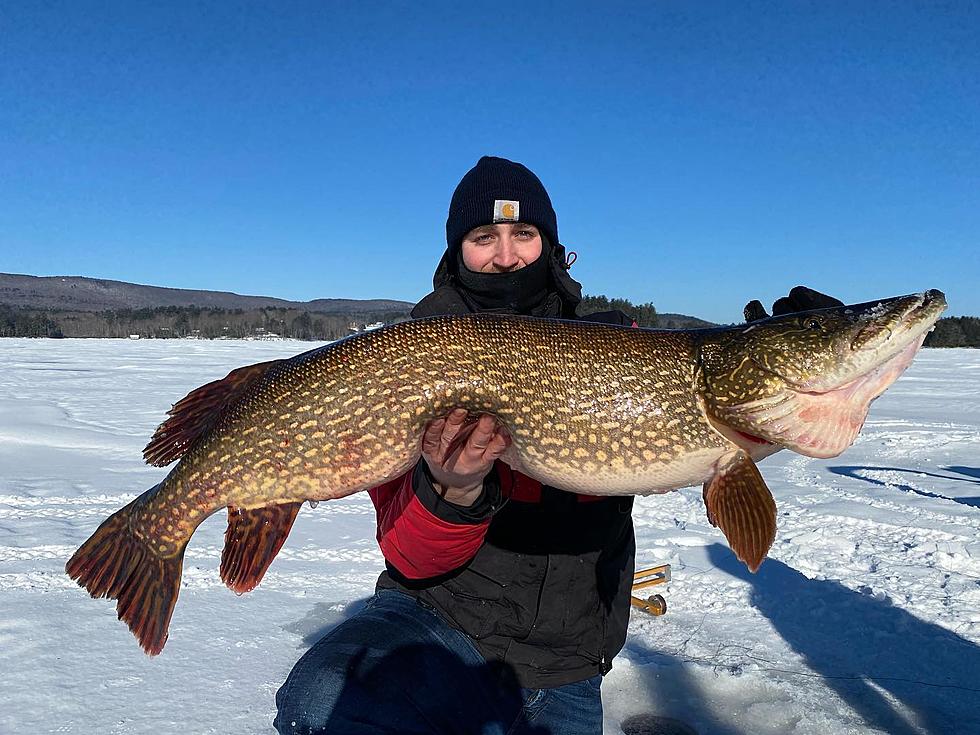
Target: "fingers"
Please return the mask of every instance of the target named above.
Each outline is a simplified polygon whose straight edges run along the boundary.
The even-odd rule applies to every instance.
[[[504,452],[511,443],[509,434],[493,415],[483,414],[474,424],[467,410],[456,408],[444,417],[432,421],[425,427],[422,443],[422,454],[431,460],[442,464],[450,460],[450,454],[455,460],[454,465],[460,465],[464,467],[477,467],[481,465],[490,464]]]
[[[469,465],[489,465],[505,451],[510,442],[510,437],[506,430],[493,415],[484,414],[480,418],[463,448],[459,459]]]
[[[778,299],[773,303],[772,310],[774,316],[781,316],[797,312],[801,310],[791,297],[787,296]]]
[[[780,315],[826,308],[844,306],[843,302],[835,298],[804,286],[795,286],[788,295],[779,299],[773,304],[773,315]]]
[[[469,414],[466,409],[456,408],[444,417],[429,422],[424,431],[423,436],[422,451],[423,455],[440,463],[444,461],[451,452],[457,437],[466,424],[466,420]]]
[[[484,454],[484,458],[488,463],[492,463],[501,456],[511,444],[511,438],[505,427],[499,426],[492,437]]]
[[[422,446],[422,451],[423,455],[439,460],[438,453],[440,446],[440,441],[446,421],[445,417],[429,422],[425,428],[423,435]]]
[[[747,323],[764,319],[769,317],[769,315],[762,304],[759,300],[753,300],[746,305],[743,311],[744,318]]]
[[[464,428],[468,414],[468,410],[458,408],[451,411],[446,417],[439,440],[439,446],[438,450],[440,458],[444,460],[451,454],[457,442],[457,437]]]
[[[805,286],[796,286],[790,292],[789,297],[793,302],[799,312],[800,311],[844,306],[843,302],[836,298]]]
[[[485,414],[480,416],[475,428],[472,433],[466,448],[472,452],[481,454],[485,451],[496,428],[496,420],[490,415]]]
[[[469,414],[466,408],[455,408],[446,416],[447,426],[452,426],[456,432],[457,430],[464,425]]]

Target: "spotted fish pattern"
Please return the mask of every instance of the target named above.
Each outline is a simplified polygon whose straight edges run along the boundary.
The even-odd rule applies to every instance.
[[[941,293],[934,291],[880,302],[769,319],[756,324],[706,330],[671,331],[488,314],[433,318],[401,323],[351,337],[292,358],[244,367],[191,393],[175,405],[144,451],[147,462],[162,466],[180,460],[165,479],[105,521],[68,563],[66,571],[94,596],[118,599],[117,610],[149,654],[161,652],[178,590],[182,557],[189,538],[206,516],[227,508],[229,522],[221,568],[222,579],[238,593],[255,588],[282,545],[302,503],[343,497],[401,476],[418,462],[423,426],[456,407],[496,416],[513,438],[503,460],[514,468],[552,486],[593,495],[649,494],[703,483],[709,518],[722,528],[737,554],[753,569],[759,566],[775,535],[775,504],[753,462],[787,445],[799,452],[828,451],[857,434],[843,432],[906,366],[946,304]],[[805,380],[823,380],[819,410],[797,396],[813,388]]]

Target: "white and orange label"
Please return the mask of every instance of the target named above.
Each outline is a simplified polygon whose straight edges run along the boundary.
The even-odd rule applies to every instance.
[[[520,214],[520,202],[511,200],[494,200],[494,222],[515,222],[519,220]]]

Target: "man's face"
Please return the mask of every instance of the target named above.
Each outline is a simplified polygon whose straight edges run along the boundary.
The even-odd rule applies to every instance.
[[[464,237],[462,243],[462,256],[464,265],[471,271],[487,273],[502,273],[518,270],[536,261],[542,252],[542,240],[538,228],[532,225],[521,223],[507,223],[481,226],[469,231]]]

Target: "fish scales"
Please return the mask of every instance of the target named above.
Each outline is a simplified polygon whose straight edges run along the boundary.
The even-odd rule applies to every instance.
[[[580,323],[487,316],[476,319],[436,318],[400,324],[376,333],[365,333],[294,358],[274,367],[183,461],[181,465],[142,506],[133,526],[141,538],[154,540],[161,554],[175,554],[204,517],[225,506],[253,508],[275,503],[338,498],[377,485],[404,473],[420,456],[419,437],[424,424],[455,406],[496,415],[514,440],[506,458],[511,465],[561,487],[592,494],[665,491],[663,468],[680,454],[712,447],[720,455],[728,445],[707,423],[692,391],[696,366],[694,341],[685,333],[657,332]]]
[[[228,525],[221,565],[222,579],[236,592],[255,588],[286,538],[302,502],[340,498],[404,475],[419,459],[424,425],[454,408],[495,415],[512,437],[502,461],[542,482],[571,491],[599,495],[655,493],[702,483],[709,520],[721,528],[737,556],[754,571],[762,562],[776,534],[776,505],[754,462],[784,447],[812,457],[835,457],[852,444],[872,402],[904,371],[947,304],[939,291],[773,318],[751,324],[703,330],[669,331],[486,314],[416,320],[363,333],[289,359],[244,367],[192,392],[176,404],[143,453],[148,461],[162,466],[180,460],[162,482],[107,519],[67,562],[66,571],[93,595],[118,599],[117,610],[149,654],[161,652],[179,589],[182,558],[189,538],[206,516],[227,507]]]

